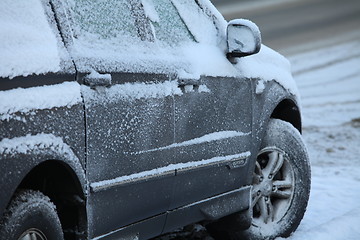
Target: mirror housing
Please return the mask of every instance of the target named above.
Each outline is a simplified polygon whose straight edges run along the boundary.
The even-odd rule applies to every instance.
[[[261,34],[259,29],[256,24],[248,20],[244,19],[236,19],[229,22],[227,26],[227,46],[228,44],[227,56],[228,58],[241,57],[247,56],[255,54],[259,52],[261,47]]]

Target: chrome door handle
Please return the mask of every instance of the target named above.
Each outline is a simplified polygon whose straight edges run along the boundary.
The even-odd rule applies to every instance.
[[[96,73],[93,72],[89,74],[84,76],[83,78],[84,84],[89,86],[92,88],[99,86],[106,87],[107,87],[111,86],[112,82],[112,79],[111,74],[104,74]]]
[[[178,80],[178,86],[182,91],[184,93],[193,92],[197,92],[199,88],[200,84],[200,80],[186,79],[180,79],[182,80]]]

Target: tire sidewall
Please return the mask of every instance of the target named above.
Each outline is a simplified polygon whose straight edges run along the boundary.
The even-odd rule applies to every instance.
[[[39,192],[32,191],[21,192],[13,200],[9,208],[5,219],[1,227],[0,234],[0,239],[5,240],[16,240],[26,231],[30,229],[36,229],[43,233],[48,240],[63,240],[63,235],[60,222],[56,212],[55,207],[46,196]]]

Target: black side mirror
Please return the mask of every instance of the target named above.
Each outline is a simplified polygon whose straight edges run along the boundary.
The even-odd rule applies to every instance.
[[[229,22],[227,28],[227,40],[228,48],[227,57],[231,58],[236,57],[242,57],[251,55],[255,54],[259,52],[261,47],[261,36],[260,31],[256,24],[248,20],[242,19],[236,19]]]

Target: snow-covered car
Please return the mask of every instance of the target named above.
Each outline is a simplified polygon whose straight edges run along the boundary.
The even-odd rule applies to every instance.
[[[148,239],[189,224],[201,223],[215,239],[270,239],[280,236],[285,237],[295,231],[306,209],[310,188],[310,170],[307,152],[301,137],[301,119],[297,90],[291,75],[288,60],[261,43],[260,32],[254,23],[241,19],[226,22],[213,5],[207,0],[1,0],[0,8],[0,239]]]

